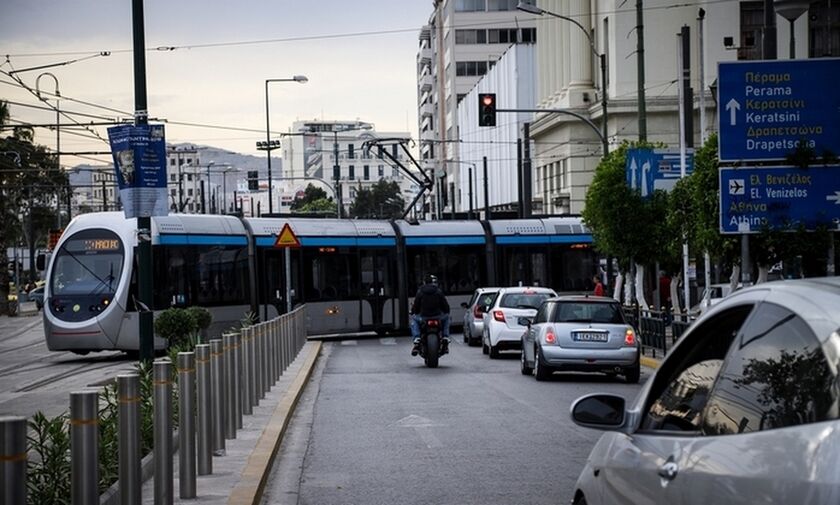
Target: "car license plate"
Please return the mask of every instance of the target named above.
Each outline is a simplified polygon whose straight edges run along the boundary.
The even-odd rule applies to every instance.
[[[608,341],[608,334],[604,333],[584,332],[573,333],[573,338],[575,341],[594,342],[604,342]]]

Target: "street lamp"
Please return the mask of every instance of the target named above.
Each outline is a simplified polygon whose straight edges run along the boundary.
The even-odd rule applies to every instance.
[[[50,72],[44,72],[39,74],[35,81],[36,94],[39,99],[45,102],[48,101],[41,96],[39,84],[41,77],[46,76],[51,77],[55,83],[55,90],[54,94],[56,98],[56,104],[55,108],[56,112],[56,162],[58,170],[61,171],[60,158],[60,115],[59,100],[61,96],[60,94],[58,78]],[[60,199],[57,193],[56,212],[58,223],[58,228],[61,228],[60,203]],[[70,218],[68,214],[68,223]]]
[[[265,94],[266,116],[266,143],[267,159],[268,183],[268,194],[269,214],[273,213],[272,194],[271,154],[272,147],[270,139],[269,102],[269,83],[274,82],[297,82],[302,84],[308,82],[308,77],[301,75],[296,75],[291,78],[271,79],[265,79]]]
[[[568,21],[579,27],[589,41],[592,52],[599,59],[601,75],[601,102],[603,114],[602,133],[603,154],[605,158],[608,153],[607,126],[607,79],[606,58],[606,54],[600,54],[596,51],[594,41],[589,33],[579,22],[574,19],[540,8],[535,5],[525,3],[521,1],[517,4],[517,9],[525,12],[537,15],[547,15]]]

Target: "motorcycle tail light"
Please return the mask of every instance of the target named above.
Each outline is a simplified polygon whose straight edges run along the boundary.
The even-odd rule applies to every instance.
[[[552,329],[548,328],[546,333],[545,336],[545,340],[547,344],[552,344],[556,343],[556,337]]]
[[[636,341],[636,338],[634,330],[632,328],[628,328],[626,331],[624,340],[624,344],[627,346],[634,346]]]
[[[495,310],[497,311],[493,311],[493,315],[494,319],[495,320],[499,322],[505,322],[505,319],[504,312],[500,310]]]
[[[433,327],[435,328],[439,326],[439,321],[435,319],[429,319],[431,320],[427,320],[427,324],[429,327]]]

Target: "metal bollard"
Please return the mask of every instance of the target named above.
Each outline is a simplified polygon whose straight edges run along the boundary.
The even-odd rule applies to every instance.
[[[261,398],[264,398],[266,393],[270,391],[270,382],[268,376],[268,350],[269,350],[267,334],[267,323],[261,323],[260,328],[261,352],[260,363],[262,387]]]
[[[235,425],[236,429],[240,429],[243,427],[242,412],[243,412],[242,405],[242,385],[243,381],[241,376],[243,367],[242,360],[241,343],[242,339],[240,334],[233,334],[233,350],[231,355],[233,368],[233,388],[234,394],[233,398]]]
[[[282,335],[283,343],[280,358],[281,368],[284,373],[288,368],[289,363],[288,359],[290,354],[290,337],[289,324],[290,316],[286,315],[283,320],[283,326]]]
[[[179,398],[179,496],[183,499],[196,497],[196,448],[195,397],[196,391],[195,356],[194,352],[179,352],[177,358]]]
[[[210,341],[211,349],[211,379],[212,413],[212,438],[213,442],[212,447],[214,455],[219,456],[225,456],[225,413],[225,390],[223,380],[223,344],[221,339],[214,339]]]
[[[255,388],[254,392],[256,400],[254,404],[255,406],[259,405],[259,400],[264,398],[262,382],[261,361],[262,348],[261,335],[261,329],[260,325],[254,325],[254,338],[253,342],[254,348],[254,358],[253,363],[254,367],[253,371]]]
[[[142,484],[140,444],[140,379],[138,374],[123,374],[117,376],[119,412],[118,416],[119,438],[118,442],[120,505],[140,505]]]
[[[27,461],[28,457],[27,450],[27,421],[25,417],[11,416],[1,416],[0,421],[0,469],[0,505],[18,505],[27,503]]]
[[[225,438],[231,440],[236,438],[236,424],[235,413],[236,411],[233,372],[234,368],[233,350],[233,334],[227,333],[223,334],[224,352],[223,362],[225,395],[226,400],[224,413],[225,417]]]
[[[276,382],[276,367],[275,356],[277,344],[276,319],[268,322],[268,334],[269,350],[267,358],[268,358],[268,371],[269,385],[273,387]]]
[[[72,470],[71,481],[71,505],[86,505],[99,502],[99,444],[98,409],[99,392],[94,390],[70,392],[70,422],[71,466]]]
[[[174,496],[172,430],[172,364],[168,358],[159,358],[153,362],[153,432],[154,447],[153,451],[154,471],[154,505],[173,505]]]
[[[242,381],[241,400],[242,411],[244,415],[250,415],[253,413],[252,392],[252,379],[251,374],[252,364],[251,360],[252,356],[251,350],[252,346],[252,331],[250,327],[242,329],[242,334],[241,354],[242,356]]]
[[[211,350],[209,344],[200,344],[195,346],[196,360],[197,394],[197,430],[198,434],[197,447],[197,475],[208,475],[212,473],[213,424],[212,420],[213,410],[213,400],[211,394],[212,385],[211,378]]]

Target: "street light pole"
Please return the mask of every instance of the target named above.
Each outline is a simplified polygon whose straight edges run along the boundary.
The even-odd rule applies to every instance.
[[[271,163],[270,132],[269,94],[269,83],[274,82],[294,82],[305,83],[309,80],[306,76],[300,75],[295,75],[294,77],[282,79],[265,79],[265,97],[266,119],[266,138],[268,189],[268,194],[269,214],[273,213],[272,190],[273,185],[272,182]]]
[[[61,171],[60,158],[60,106],[59,102],[60,96],[59,83],[57,77],[53,74],[49,72],[42,72],[36,79],[35,88],[36,86],[36,94],[39,99],[46,102],[46,99],[41,97],[41,94],[39,84],[41,77],[46,76],[51,77],[55,83],[56,107],[55,105],[56,115],[56,162],[58,170]],[[56,206],[56,212],[58,223],[58,228],[62,227],[61,226],[60,205],[61,203],[57,193]],[[68,223],[70,218],[68,215]]]
[[[342,195],[340,180],[339,150],[338,141],[338,132],[334,128],[333,132],[334,136],[334,142],[333,146],[334,150],[334,167],[333,167],[335,182],[335,190],[337,206],[337,218],[342,219],[343,210]]]
[[[600,54],[596,51],[594,41],[590,33],[576,20],[538,7],[534,5],[526,4],[520,1],[516,9],[536,15],[548,15],[571,22],[581,30],[588,40],[592,53],[599,58],[601,75],[601,102],[603,118],[602,125],[602,138],[603,156],[606,157],[609,151],[608,138],[608,126],[607,122],[608,116],[607,77],[606,58],[606,54]]]

